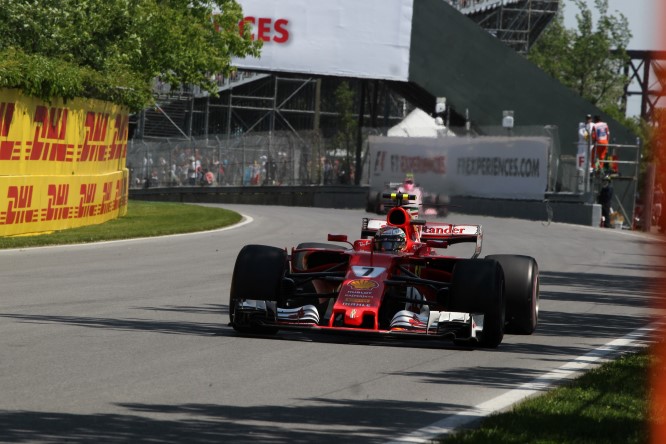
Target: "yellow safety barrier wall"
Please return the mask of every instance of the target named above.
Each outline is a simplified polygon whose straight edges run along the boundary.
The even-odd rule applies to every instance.
[[[67,101],[55,100],[49,103],[27,96],[16,90],[0,90],[0,236],[45,232],[105,222],[127,213],[128,175],[126,160],[129,113],[124,107],[97,100],[77,99]]]

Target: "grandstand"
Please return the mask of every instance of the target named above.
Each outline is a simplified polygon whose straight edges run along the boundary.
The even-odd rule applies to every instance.
[[[560,5],[560,0],[447,0],[450,4],[491,34],[519,53],[526,54],[547,26],[557,13]]]
[[[186,86],[173,90],[167,85],[155,81],[156,108],[145,111],[133,119],[131,136],[138,138],[177,138],[202,137],[222,131],[236,134],[251,128],[256,131],[270,129],[266,121],[257,124],[255,114],[260,113],[276,113],[285,98],[283,92],[300,95],[300,109],[291,107],[288,113],[292,121],[287,125],[294,129],[313,128],[315,107],[322,106],[320,116],[331,116],[337,113],[335,109],[325,107],[331,104],[331,98],[326,96],[327,92],[331,94],[341,81],[329,78],[320,79],[324,86],[323,99],[316,105],[313,78],[301,79],[303,85],[294,93],[293,84],[299,80],[275,74],[241,71],[230,78],[218,78],[220,98],[211,98],[197,90]],[[518,53],[526,53],[558,10],[559,0],[444,0]],[[380,81],[370,87],[374,99],[368,108],[373,127],[388,128],[403,118],[416,106],[423,106],[401,85],[390,85]],[[453,112],[449,117],[451,125],[464,128],[469,118],[462,112]],[[327,118],[318,127],[327,133],[334,133],[336,128],[327,126]],[[356,79],[348,79],[353,90],[358,91],[360,87]],[[227,122],[231,126],[239,124],[236,128],[223,128]],[[328,119],[328,123],[335,125],[335,119]],[[472,126],[472,132],[482,131]],[[282,106],[282,114],[287,113]]]

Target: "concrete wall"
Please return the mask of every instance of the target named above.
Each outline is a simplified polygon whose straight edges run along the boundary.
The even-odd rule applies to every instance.
[[[130,199],[139,200],[202,203],[223,203],[312,207],[319,208],[337,208],[362,209],[366,208],[368,187],[344,186],[312,186],[308,187],[262,186],[260,187],[188,187],[133,189],[129,192]],[[575,196],[558,198],[550,195],[548,201],[506,200],[460,197],[453,196],[451,200],[451,211],[459,213],[501,217],[569,223],[590,226],[598,226],[601,216],[601,210],[598,204],[583,203]]]

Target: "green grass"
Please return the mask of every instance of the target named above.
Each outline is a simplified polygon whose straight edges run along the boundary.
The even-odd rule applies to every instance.
[[[224,227],[238,222],[242,219],[239,214],[226,209],[176,203],[129,201],[127,215],[101,224],[88,226],[31,236],[0,237],[0,249],[34,247],[38,246],[85,243],[142,237],[148,237],[209,230]]]
[[[470,444],[475,443],[514,444],[537,443],[544,444],[577,443],[624,444],[649,442],[649,372],[651,357],[647,349],[633,354],[629,354],[590,371],[566,385],[519,404],[510,411],[492,415],[482,421],[475,429],[465,430],[440,440],[439,444]]]

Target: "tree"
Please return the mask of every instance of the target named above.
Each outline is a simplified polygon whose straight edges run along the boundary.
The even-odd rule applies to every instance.
[[[528,58],[546,72],[590,102],[611,115],[620,115],[621,98],[628,80],[622,70],[628,60],[626,50],[631,34],[626,17],[620,13],[616,16],[608,14],[608,0],[595,0],[595,9],[598,14],[596,28],[592,12],[582,0],[573,0],[580,12],[576,15],[577,29],[565,29],[561,10],[528,54]]]
[[[335,138],[336,147],[342,148],[345,153],[345,159],[341,168],[344,168],[344,174],[340,175],[339,182],[344,183],[349,183],[352,163],[352,156],[355,151],[355,147],[354,142],[358,124],[354,117],[353,104],[355,95],[345,80],[335,90],[336,105],[339,121],[338,133]]]
[[[238,24],[243,17],[240,5],[234,0],[48,0],[32,1],[0,0],[0,87],[19,88],[32,95],[45,99],[56,97],[70,98],[78,96],[98,98],[124,104],[136,111],[152,103],[151,84],[156,77],[172,85],[191,84],[215,94],[215,86],[210,76],[214,74],[229,74],[233,69],[231,62],[233,57],[258,56],[262,42],[251,40],[249,26],[240,31]]]

